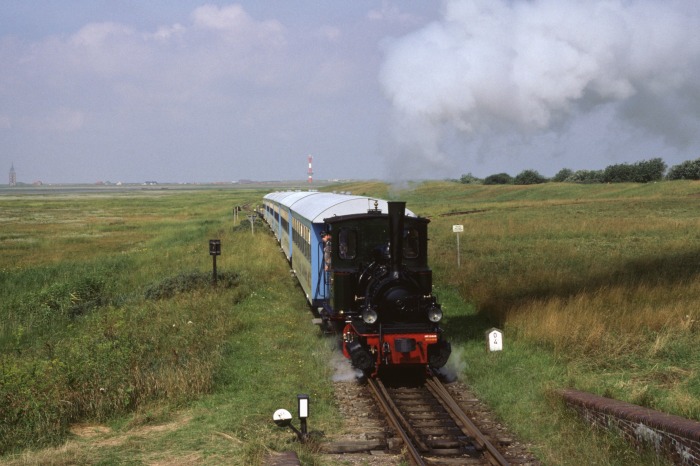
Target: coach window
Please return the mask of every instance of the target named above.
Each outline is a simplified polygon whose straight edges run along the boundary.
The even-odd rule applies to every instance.
[[[341,229],[339,233],[338,239],[339,243],[339,258],[347,260],[353,259],[356,257],[357,243],[357,233],[355,230]]]
[[[414,259],[418,257],[419,253],[419,235],[417,229],[406,229],[404,231],[403,254],[404,258],[410,259]]]

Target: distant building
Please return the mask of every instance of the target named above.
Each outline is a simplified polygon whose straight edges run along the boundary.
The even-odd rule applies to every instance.
[[[14,164],[12,164],[9,174],[9,186],[13,187],[17,185],[16,177],[16,173],[14,168]]]

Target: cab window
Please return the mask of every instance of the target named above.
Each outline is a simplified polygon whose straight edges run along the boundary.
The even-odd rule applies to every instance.
[[[403,257],[409,259],[414,259],[418,257],[419,253],[419,235],[417,229],[404,229],[403,252]]]
[[[354,230],[345,229],[341,229],[338,236],[339,249],[338,250],[339,258],[347,260],[354,259],[357,254],[357,232]]]

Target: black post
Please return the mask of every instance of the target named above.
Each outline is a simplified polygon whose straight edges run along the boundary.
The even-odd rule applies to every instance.
[[[306,418],[302,418],[301,420],[300,418],[300,425],[301,441],[305,440],[308,435],[307,424],[307,420]]]
[[[217,274],[216,257],[221,254],[221,245],[220,240],[216,239],[212,239],[214,240],[209,240],[209,252],[212,257],[213,261],[213,285],[217,285]]]
[[[304,442],[308,438],[307,422],[307,418],[309,414],[309,396],[305,394],[297,394],[298,406],[298,411],[300,422],[300,432],[301,434],[300,441]]]

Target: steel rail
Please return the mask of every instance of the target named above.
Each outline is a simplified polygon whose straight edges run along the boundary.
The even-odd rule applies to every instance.
[[[407,452],[409,456],[409,460],[416,466],[427,466],[420,453],[417,449],[406,431],[403,427],[395,411],[395,407],[391,401],[388,392],[381,381],[374,379],[369,379],[368,383],[381,407],[385,412],[390,422],[401,437],[406,447]],[[406,422],[404,418],[403,422]]]
[[[426,380],[426,384],[443,406],[456,417],[459,422],[461,422],[466,434],[474,438],[476,443],[485,453],[489,462],[495,466],[506,466],[510,464],[495,447],[481,432],[466,415],[462,409],[439,380],[433,376],[429,376]]]

